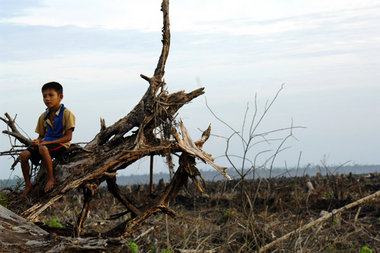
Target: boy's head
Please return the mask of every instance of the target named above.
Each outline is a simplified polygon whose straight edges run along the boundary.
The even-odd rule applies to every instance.
[[[63,94],[63,88],[61,84],[57,82],[53,81],[54,82],[49,82],[43,85],[41,91],[42,93],[47,90],[50,89],[55,90],[58,94],[59,95]]]
[[[44,84],[41,90],[42,90],[43,100],[46,106],[50,109],[57,110],[59,109],[61,105],[60,103],[63,97],[63,87],[57,82],[51,82]]]

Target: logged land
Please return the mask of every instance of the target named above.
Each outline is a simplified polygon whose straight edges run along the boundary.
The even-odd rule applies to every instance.
[[[228,181],[207,182],[204,193],[199,193],[190,181],[188,187],[182,190],[171,207],[177,214],[176,219],[162,213],[152,216],[135,232],[133,236],[122,241],[109,238],[103,248],[95,248],[87,252],[134,252],[137,247],[139,252],[254,252],[263,246],[335,209],[339,208],[380,190],[380,177],[378,173],[364,175],[330,175],[326,176],[261,179],[242,182],[236,180]],[[380,199],[376,198],[346,211],[295,235],[271,247],[267,252],[380,252]],[[82,194],[79,190],[71,192],[57,202],[40,216],[39,226],[50,233],[55,238],[72,237],[76,220],[83,203]],[[91,203],[89,215],[85,224],[83,237],[104,238],[102,233],[129,218],[128,214],[117,216],[126,210],[105,188],[101,188]],[[149,185],[119,186],[131,199],[142,200],[149,198]],[[29,203],[17,201],[10,198],[7,207],[18,214]],[[9,247],[10,252],[17,252],[17,248]],[[156,188],[165,187],[162,181]],[[24,252],[28,252],[27,247],[23,247]]]

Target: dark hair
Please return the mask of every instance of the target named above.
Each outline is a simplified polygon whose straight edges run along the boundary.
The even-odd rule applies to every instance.
[[[62,94],[63,94],[63,88],[61,84],[57,82],[53,81],[54,82],[49,82],[43,85],[41,91],[43,92],[48,89],[52,89],[56,91],[59,95]]]

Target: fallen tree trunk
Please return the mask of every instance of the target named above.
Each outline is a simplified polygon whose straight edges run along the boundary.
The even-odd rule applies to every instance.
[[[50,234],[33,223],[21,217],[0,205],[0,227],[1,231],[0,242],[0,248],[1,252],[49,252],[53,253],[58,252],[119,252],[125,247],[122,245],[128,245],[127,241],[126,241],[121,238],[114,238],[106,239],[90,237],[88,238],[76,238],[60,236],[54,234]]]
[[[182,106],[204,93],[204,88],[200,88],[188,93],[182,91],[169,93],[163,78],[165,71],[165,64],[168,56],[170,44],[169,1],[163,0],[161,8],[163,15],[163,35],[162,39],[163,47],[153,77],[140,76],[150,84],[144,95],[131,112],[112,125],[107,127],[102,119],[100,132],[85,147],[75,146],[66,159],[57,163],[55,168],[56,186],[50,194],[43,194],[43,188],[46,178],[43,168],[36,177],[36,183],[30,195],[32,205],[21,212],[21,216],[32,221],[36,221],[41,213],[71,190],[84,187],[84,204],[82,212],[78,220],[77,232],[79,236],[88,211],[89,203],[102,182],[106,181],[109,189],[131,214],[131,219],[105,234],[116,234],[128,236],[135,227],[152,214],[157,212],[174,213],[168,207],[169,201],[173,199],[180,189],[190,177],[200,189],[202,189],[198,179],[201,175],[195,165],[195,157],[211,165],[227,178],[229,178],[224,168],[214,164],[212,156],[202,150],[203,143],[207,140],[211,129],[206,130],[198,142],[193,142],[182,122],[177,122],[175,118],[178,111]],[[118,189],[115,179],[116,172],[127,167],[136,161],[146,156],[158,155],[168,157],[175,153],[180,156],[180,164],[173,179],[164,191],[151,198],[148,205],[141,206],[125,198]],[[12,130],[5,133],[14,137],[22,143],[28,144],[29,140],[20,134],[11,118],[6,113],[6,118],[1,118]],[[180,125],[182,137],[175,129]]]
[[[49,235],[48,233],[32,223],[17,215],[4,207],[0,205],[0,228],[2,232],[2,236],[0,238],[0,242],[2,250],[6,249],[12,250],[17,253],[19,251],[13,247],[19,247],[23,245],[26,247],[28,244],[30,248],[40,249],[45,247],[47,243],[45,238]]]

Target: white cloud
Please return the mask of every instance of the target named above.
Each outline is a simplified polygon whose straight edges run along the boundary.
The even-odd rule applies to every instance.
[[[160,3],[157,1],[127,1],[115,0],[111,1],[89,0],[83,0],[79,1],[71,0],[66,1],[55,0],[44,1],[44,7],[30,8],[26,15],[7,19],[7,22],[32,25],[36,25],[51,26],[55,27],[72,25],[80,27],[96,27],[108,29],[126,29],[151,30],[161,26],[161,20]]]
[[[238,0],[233,2],[225,0],[211,1],[191,0],[193,1],[172,1],[170,5],[172,32],[189,31],[207,33],[252,34],[262,34],[283,32],[302,29],[310,29],[327,22],[338,22],[342,19],[375,15],[379,11],[372,8],[377,5],[376,1],[363,0],[347,1],[338,0],[332,1],[303,1],[299,0],[285,1],[275,0],[267,1]],[[136,0],[130,1],[114,0],[110,1],[92,0],[68,0],[64,1],[58,0],[44,0],[42,6],[27,9],[26,15],[2,19],[2,22],[11,22],[21,24],[51,26],[55,27],[72,25],[86,28],[93,27],[118,30],[127,29],[134,29],[147,32],[160,30],[162,19],[160,8],[160,1],[154,0]],[[327,13],[327,16],[315,18],[315,14]],[[333,14],[338,12],[338,16]]]

